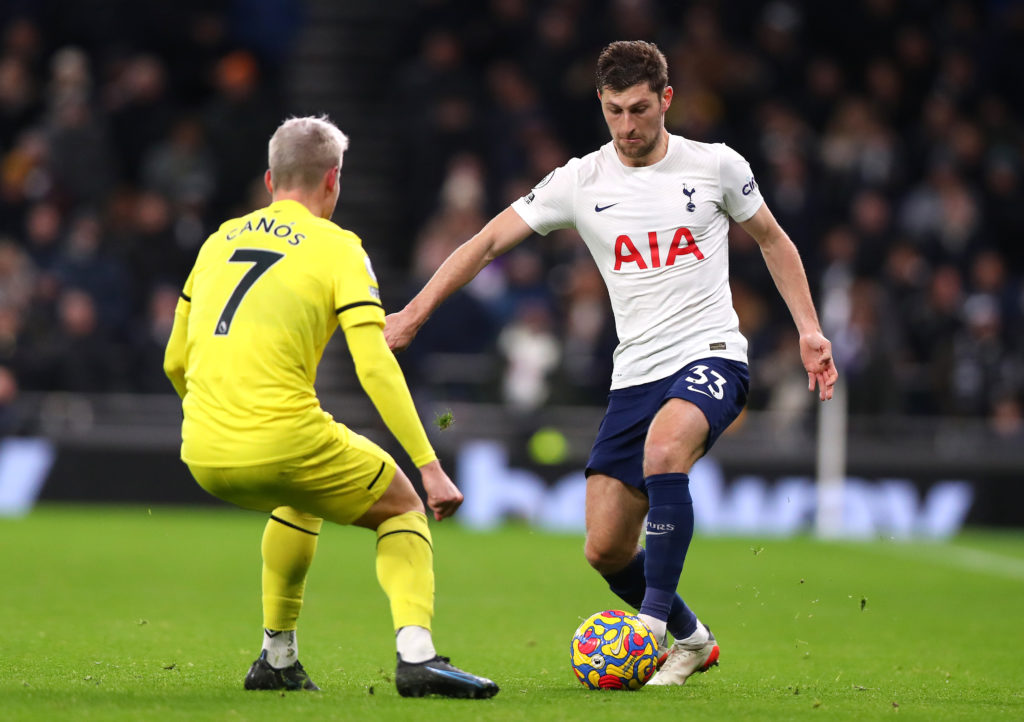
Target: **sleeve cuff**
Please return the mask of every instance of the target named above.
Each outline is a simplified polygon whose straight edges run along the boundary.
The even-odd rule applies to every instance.
[[[359,301],[342,306],[335,311],[339,319],[339,323],[343,329],[366,323],[374,323],[381,327],[385,326],[385,314],[382,305],[375,301]]]
[[[437,460],[438,458],[433,449],[429,449],[429,452],[424,452],[415,457],[411,457],[414,465],[418,468]]]

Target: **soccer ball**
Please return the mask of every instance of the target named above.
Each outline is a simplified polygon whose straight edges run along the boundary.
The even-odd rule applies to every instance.
[[[609,610],[596,613],[583,622],[576,631],[571,641],[570,662],[575,675],[584,686],[590,689],[614,689],[637,690],[650,680],[656,670],[658,654],[656,641],[648,628],[638,617],[619,610]]]

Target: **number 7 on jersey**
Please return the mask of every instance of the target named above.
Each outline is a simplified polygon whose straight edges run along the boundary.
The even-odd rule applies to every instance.
[[[229,259],[228,263],[249,263],[254,264],[242,277],[229,298],[216,325],[215,335],[222,336],[228,334],[232,320],[243,298],[254,283],[274,264],[284,257],[283,253],[257,249],[236,249]]]

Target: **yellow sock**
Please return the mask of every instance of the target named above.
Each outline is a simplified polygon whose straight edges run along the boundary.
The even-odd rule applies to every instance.
[[[408,512],[388,519],[378,527],[376,569],[379,582],[389,599],[395,631],[412,624],[430,630],[434,604],[434,582],[432,540],[425,515],[419,512]]]
[[[298,511],[290,507],[279,507],[273,511],[262,538],[262,555],[263,559],[262,584],[264,628],[277,631],[295,631],[302,604],[306,577],[315,553],[322,519]]]

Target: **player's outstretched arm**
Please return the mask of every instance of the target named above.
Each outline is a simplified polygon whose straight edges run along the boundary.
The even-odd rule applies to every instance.
[[[534,231],[510,206],[493,218],[484,228],[454,251],[442,264],[424,287],[401,311],[387,316],[384,334],[391,350],[404,350],[409,345],[421,326],[439,305],[454,292],[470,281],[493,260],[519,244]]]
[[[809,390],[814,391],[816,387],[822,401],[831,399],[838,374],[832,355],[831,343],[822,333],[809,288],[805,272],[798,251],[792,241],[778,223],[765,203],[750,219],[740,223],[758,243],[777,288],[789,308],[800,335],[800,349],[802,361],[808,376]]]
[[[417,412],[400,366],[385,342],[380,326],[376,323],[368,322],[344,328],[347,344],[352,357],[358,379],[388,428],[407,453],[416,467],[422,467],[437,459]]]
[[[420,471],[424,489],[427,494],[427,503],[438,521],[456,512],[464,497],[442,468],[429,442],[401,370],[394,356],[387,346],[379,326],[374,323],[363,323],[345,329],[345,334],[359,380],[387,426]]]

